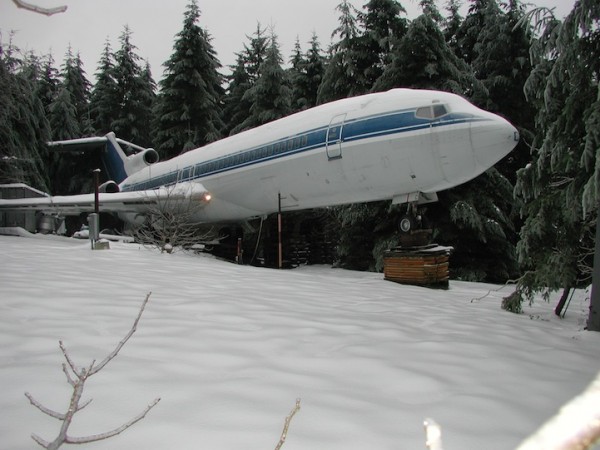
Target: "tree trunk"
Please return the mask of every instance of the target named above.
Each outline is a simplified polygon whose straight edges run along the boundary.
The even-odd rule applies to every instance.
[[[571,291],[571,287],[565,287],[563,291],[563,293],[554,311],[557,316],[561,317],[562,312]]]

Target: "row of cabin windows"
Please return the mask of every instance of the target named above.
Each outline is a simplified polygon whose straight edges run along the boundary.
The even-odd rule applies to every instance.
[[[149,189],[163,185],[175,184],[178,181],[184,181],[194,177],[223,170],[227,168],[233,167],[253,161],[265,159],[281,153],[292,151],[308,145],[308,134],[303,136],[290,139],[258,148],[247,152],[229,156],[219,160],[202,163],[160,177],[147,182],[136,185],[136,189]],[[438,118],[448,114],[447,108],[442,104],[434,104],[434,105],[417,108],[415,112],[415,117],[430,120]],[[330,128],[328,139],[335,135]]]
[[[298,137],[262,147],[250,151],[229,156],[218,160],[201,163],[192,167],[188,167],[177,172],[173,172],[151,180],[142,183],[136,184],[135,189],[150,189],[164,185],[174,184],[179,181],[185,181],[197,176],[219,171],[257,160],[266,159],[281,153],[297,150],[308,145],[308,135]]]

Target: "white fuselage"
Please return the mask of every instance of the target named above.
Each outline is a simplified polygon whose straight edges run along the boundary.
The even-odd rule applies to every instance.
[[[341,204],[391,199],[397,202],[407,201],[415,193],[431,194],[462,184],[485,171],[510,152],[519,140],[516,129],[504,119],[476,107],[457,95],[436,91],[395,89],[388,92],[372,94],[338,101],[307,110],[199,148],[167,161],[149,166],[125,179],[120,186],[123,192],[152,189],[182,183],[199,183],[212,195],[212,199],[199,211],[195,220],[202,222],[236,221],[269,214],[278,210],[279,199],[284,210],[297,210]]]

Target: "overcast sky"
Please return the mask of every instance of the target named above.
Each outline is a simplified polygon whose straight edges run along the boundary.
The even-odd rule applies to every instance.
[[[68,46],[81,55],[88,78],[93,82],[99,59],[108,38],[114,51],[119,48],[118,38],[126,24],[132,31],[132,42],[137,48],[137,54],[150,62],[154,79],[160,80],[163,70],[162,64],[171,56],[175,35],[182,29],[183,15],[189,0],[26,0],[31,3],[46,7],[68,5],[67,12],[49,17],[18,9],[12,0],[0,0],[0,37],[3,44],[7,43],[13,30],[13,43],[23,51],[33,51],[38,54],[52,53],[57,67],[61,66]],[[213,39],[212,44],[223,67],[235,63],[235,53],[240,52],[248,41],[247,37],[253,34],[259,22],[263,27],[272,26],[278,37],[285,63],[289,60],[295,42],[298,38],[305,51],[314,31],[317,35],[324,50],[329,45],[332,31],[337,27],[339,14],[335,9],[341,0],[198,0],[201,13],[199,25],[208,30]],[[556,7],[556,15],[562,19],[570,10],[575,0],[530,0],[537,5]],[[418,0],[401,0],[411,19],[419,15]],[[360,9],[368,0],[352,0],[353,4]]]

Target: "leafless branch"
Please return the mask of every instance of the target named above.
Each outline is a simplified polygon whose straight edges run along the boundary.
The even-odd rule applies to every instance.
[[[52,8],[47,8],[32,4],[26,2],[22,0],[13,0],[14,4],[19,8],[23,9],[48,16],[50,16],[58,13],[62,13],[67,10],[67,6],[65,5]]]
[[[157,398],[148,405],[144,411],[126,423],[115,429],[111,431],[95,435],[84,437],[68,437],[66,443],[71,444],[81,444],[93,442],[110,438],[115,436],[121,433],[133,425],[137,422],[143,419],[152,408],[162,399]]]
[[[133,236],[136,241],[146,246],[170,253],[182,249],[189,248],[202,241],[213,240],[215,233],[212,228],[204,229],[198,226],[196,216],[200,214],[206,203],[205,198],[206,191],[196,192],[191,185],[187,191],[185,185],[181,184],[164,188],[154,194],[148,193],[148,207],[144,213],[145,219],[144,225],[133,229]],[[157,198],[152,198],[153,194]]]
[[[286,440],[289,427],[290,423],[294,416],[300,409],[300,405],[301,399],[298,398],[294,407],[290,413],[286,418],[284,423],[284,427],[279,441],[275,449],[276,450],[280,450]]]
[[[104,367],[113,359],[114,359],[125,344],[135,332],[137,330],[137,326],[151,295],[151,292],[149,292],[146,297],[132,326],[132,327],[126,336],[121,340],[117,346],[99,365],[93,368],[90,366],[89,375],[90,376],[100,371]]]
[[[59,342],[60,348],[66,361],[61,367],[67,378],[68,383],[73,387],[69,407],[66,413],[59,413],[44,406],[36,400],[29,393],[25,393],[31,404],[44,413],[61,421],[62,425],[58,435],[52,442],[46,440],[32,433],[32,439],[41,446],[49,450],[56,450],[64,444],[78,444],[92,442],[109,438],[121,433],[145,417],[150,410],[159,402],[160,398],[156,399],[146,407],[144,411],[126,423],[111,431],[100,434],[84,437],[72,437],[68,436],[68,430],[75,414],[90,404],[92,400],[81,403],[85,383],[89,377],[97,373],[116,357],[122,348],[136,330],[137,326],[151,294],[148,293],[131,328],[127,334],[116,347],[99,365],[95,365],[95,360],[87,367],[78,368],[68,353],[62,341]]]
[[[25,395],[29,400],[31,404],[45,414],[62,421],[66,418],[66,415],[62,413],[59,413],[44,406],[35,399],[30,393],[26,392]]]

